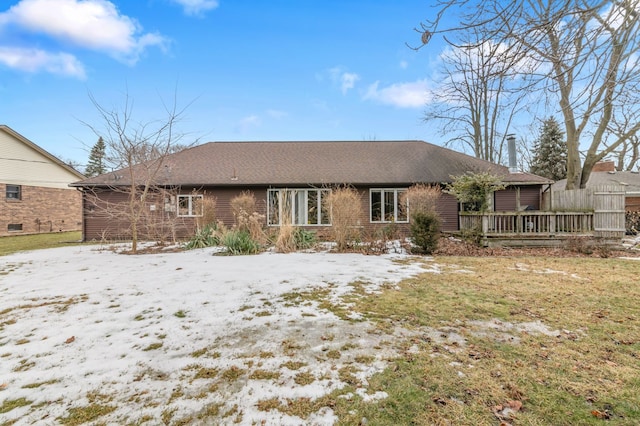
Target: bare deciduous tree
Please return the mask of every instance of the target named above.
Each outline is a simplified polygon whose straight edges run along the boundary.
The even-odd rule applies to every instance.
[[[622,141],[622,143],[618,145],[618,148],[612,151],[616,164],[616,170],[621,171],[631,171],[639,165],[640,157],[640,136],[637,132],[632,135],[630,135],[628,139]],[[611,133],[616,135],[623,134],[625,129],[629,126],[630,119],[624,110],[621,114],[614,116],[610,127]]]
[[[506,153],[506,138],[509,133],[515,116],[521,111],[526,92],[517,83],[516,75],[511,71],[513,58],[505,47],[490,40],[483,41],[480,31],[470,30],[464,43],[450,47],[441,55],[442,63],[442,80],[431,94],[432,101],[427,105],[424,118],[428,122],[435,122],[443,136],[448,137],[447,145],[460,144],[464,151],[471,151],[476,157],[500,164]]]
[[[639,18],[640,0],[605,1],[601,0],[527,0],[520,2],[505,2],[501,0],[441,0],[436,7],[435,19],[421,24],[423,46],[437,34],[443,35],[446,42],[457,47],[465,35],[472,31],[480,31],[484,39],[506,46],[515,55],[525,55],[531,66],[529,75],[536,78],[536,90],[554,110],[545,112],[546,116],[558,114],[562,116],[568,152],[567,173],[567,190],[585,186],[595,163],[617,150],[636,135],[640,128],[640,22]],[[624,114],[628,118],[624,126],[614,133],[610,127],[614,118]],[[460,25],[446,27],[446,18],[453,14]],[[581,146],[586,147],[581,154]]]
[[[167,185],[164,167],[167,155],[187,147],[180,143],[185,134],[177,132],[177,125],[184,115],[186,108],[178,109],[175,97],[171,105],[163,104],[165,115],[163,119],[146,122],[135,121],[133,117],[133,100],[126,93],[123,107],[110,109],[102,105],[90,94],[90,100],[98,112],[102,122],[101,126],[85,123],[98,136],[103,139],[106,147],[106,160],[114,168],[120,169],[113,173],[114,179],[110,189],[115,192],[126,194],[127,202],[124,208],[116,203],[106,203],[103,209],[107,216],[128,223],[132,243],[131,252],[137,252],[140,227],[158,227],[156,215],[150,214],[149,202],[151,199],[163,207],[164,198],[173,192]]]

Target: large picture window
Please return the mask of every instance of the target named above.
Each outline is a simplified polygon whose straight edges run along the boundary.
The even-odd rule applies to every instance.
[[[193,195],[178,195],[177,198],[178,209],[177,214],[180,217],[196,217],[203,216],[203,195],[191,194]]]
[[[326,189],[268,189],[268,225],[280,225],[285,221],[282,219],[289,219],[290,223],[297,226],[314,225],[330,225],[330,207],[328,201],[330,190]]]
[[[22,197],[21,190],[21,186],[19,185],[6,185],[6,199],[16,200],[20,200]]]
[[[408,207],[403,196],[407,189],[370,189],[370,222],[389,223],[395,222],[404,223],[408,222],[408,215],[407,217]]]

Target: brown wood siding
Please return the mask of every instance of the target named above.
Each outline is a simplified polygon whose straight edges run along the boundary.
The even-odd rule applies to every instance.
[[[627,196],[625,199],[625,207],[626,211],[640,211],[640,197],[631,197]]]
[[[516,188],[510,187],[503,190],[494,192],[494,211],[517,211],[517,192]]]
[[[440,216],[442,222],[441,227],[442,231],[446,231],[450,232],[459,230],[459,205],[457,199],[452,195],[443,193],[438,200],[436,210]]]
[[[128,194],[111,191],[103,191],[95,193],[85,192],[84,211],[84,240],[114,240],[129,239],[131,235],[130,225],[122,211],[127,208]],[[145,216],[139,224],[139,239],[161,239],[169,241],[173,239],[183,240],[194,234],[198,218],[177,218],[174,212],[165,212],[163,198],[171,194],[157,194],[149,199],[148,205],[155,205],[155,210],[145,209]],[[221,222],[228,227],[235,226],[235,219],[231,207],[232,199],[246,191],[252,193],[256,200],[256,211],[264,216],[263,223],[266,227],[267,193],[269,187],[254,186],[243,188],[224,187],[220,188],[182,188],[173,194],[189,194],[195,192],[215,199],[215,220]],[[396,237],[408,236],[409,223],[370,223],[370,186],[356,187],[360,197],[361,211],[357,224],[364,238],[372,238],[384,234]],[[455,231],[459,229],[457,200],[449,194],[443,194],[438,202],[437,211],[442,217],[442,231]],[[331,226],[309,226],[304,229],[315,230],[320,237],[330,238]],[[275,227],[271,227],[275,232]]]
[[[541,204],[541,186],[525,186],[520,188],[520,208],[524,209],[528,207],[529,210],[540,210]]]
[[[528,207],[531,210],[540,210],[540,195],[541,187],[537,185],[534,186],[525,186],[519,187],[519,196],[518,193],[518,188],[513,187],[509,187],[503,190],[497,191],[494,194],[494,211],[516,211],[523,210]]]

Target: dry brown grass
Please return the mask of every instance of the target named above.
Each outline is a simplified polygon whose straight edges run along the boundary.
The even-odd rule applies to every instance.
[[[336,244],[337,251],[347,251],[353,243],[355,241],[360,239],[359,221],[362,216],[362,204],[359,193],[355,188],[347,186],[333,188],[329,196],[329,203],[331,206],[331,230],[332,238]]]
[[[278,192],[279,199],[278,201],[281,208],[280,226],[278,228],[278,232],[275,247],[276,251],[282,253],[289,253],[296,250],[296,245],[294,233],[296,228],[292,223],[291,205],[291,201],[290,197],[286,195],[287,191]]]
[[[216,197],[208,196],[205,194],[202,201],[203,212],[203,216],[196,218],[197,229],[201,229],[205,227],[205,226],[215,224],[216,218],[216,213],[217,201]]]

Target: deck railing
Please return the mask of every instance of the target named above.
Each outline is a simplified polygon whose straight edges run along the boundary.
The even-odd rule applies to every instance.
[[[464,231],[476,229],[481,231],[483,236],[510,236],[526,234],[532,236],[581,235],[595,235],[593,212],[563,212],[531,211],[513,212],[460,212],[460,229]]]

